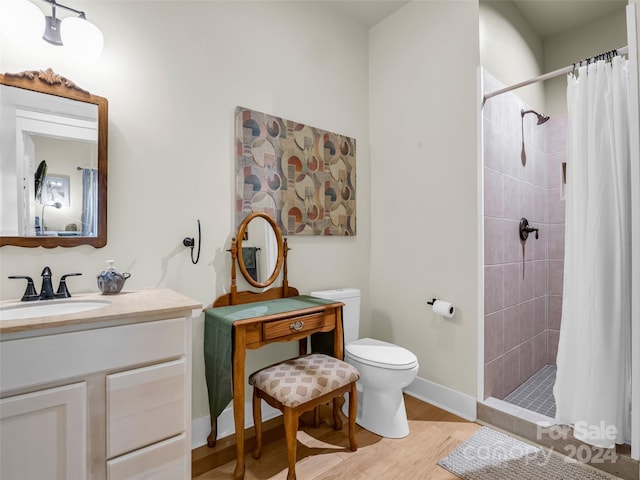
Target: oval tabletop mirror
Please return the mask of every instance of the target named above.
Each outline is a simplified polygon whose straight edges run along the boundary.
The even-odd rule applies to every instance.
[[[282,268],[284,256],[284,249],[283,240],[280,230],[274,220],[265,213],[256,212],[249,215],[241,222],[237,234],[237,253],[238,265],[242,274],[249,284],[258,288],[265,288],[271,286],[277,278]]]
[[[49,69],[45,71],[27,71],[14,74],[0,74],[0,115],[3,125],[0,147],[0,181],[1,185],[0,246],[9,245],[28,247],[68,247],[87,244],[98,248],[107,245],[107,145],[108,105],[107,100],[81,89],[72,82]]]

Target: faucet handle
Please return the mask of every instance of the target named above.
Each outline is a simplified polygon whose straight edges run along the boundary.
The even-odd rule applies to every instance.
[[[72,297],[67,287],[66,282],[66,277],[73,276],[78,276],[83,274],[81,273],[73,273],[69,274],[66,274],[61,277],[59,285],[56,293],[54,298],[67,298]]]
[[[29,301],[38,300],[39,296],[37,292],[32,278],[28,276],[8,276],[9,279],[27,279],[27,286],[22,298],[21,297],[21,301]]]
[[[522,242],[524,242],[527,240],[529,233],[535,232],[535,238],[538,239],[539,237],[539,229],[530,225],[527,219],[523,217],[519,224],[519,235]]]

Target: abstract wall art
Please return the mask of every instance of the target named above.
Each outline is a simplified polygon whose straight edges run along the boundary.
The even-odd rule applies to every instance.
[[[235,171],[236,175],[235,208],[236,229],[243,218],[252,212],[264,212],[271,216],[281,229],[283,235],[330,235],[351,236],[356,234],[356,139],[271,115],[236,106],[235,117]]]

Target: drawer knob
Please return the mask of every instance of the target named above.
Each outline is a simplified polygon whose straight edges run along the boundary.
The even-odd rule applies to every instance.
[[[304,326],[304,322],[299,320],[291,324],[290,325],[290,329],[296,331],[297,331],[301,330]]]

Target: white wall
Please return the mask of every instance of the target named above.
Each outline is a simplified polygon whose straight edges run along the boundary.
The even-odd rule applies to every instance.
[[[544,58],[543,41],[517,7],[510,1],[480,1],[480,53],[481,65],[495,78],[505,85],[512,85],[535,77],[544,73]],[[542,84],[534,84],[522,88],[517,91],[518,96],[526,103],[539,111],[544,110],[544,88]]]
[[[477,235],[476,70],[479,64],[478,27],[478,5],[476,1],[431,1],[410,3],[370,30],[370,126],[372,174],[371,285],[371,333],[378,338],[394,342],[415,352],[420,364],[419,377],[474,397],[476,393],[477,291]],[[456,303],[457,311],[453,320],[435,316],[426,302],[435,296]]]
[[[289,282],[303,291],[350,285],[364,290],[363,316],[368,317],[370,213],[370,167],[368,109],[368,44],[366,28],[334,12],[330,5],[301,2],[193,2],[96,0],[83,5],[89,19],[101,28],[106,39],[102,59],[93,64],[66,57],[61,50],[40,41],[33,45],[0,40],[0,72],[50,68],[109,101],[109,162],[108,245],[102,249],[87,247],[46,249],[0,248],[0,295],[2,299],[19,297],[24,289],[22,283],[6,279],[16,274],[38,277],[44,265],[52,267],[55,283],[62,273],[84,272],[69,282],[70,292],[97,291],[95,276],[105,267],[105,260],[114,258],[118,270],[132,272],[125,289],[166,286],[208,305],[229,287],[229,247],[232,229],[234,107],[240,105],[357,138],[357,236],[353,238],[290,237]],[[208,414],[202,355],[203,321],[199,317],[194,323],[194,419]],[[297,352],[296,345],[277,345],[249,353],[247,371]],[[203,245],[199,265],[192,265],[189,250],[182,245],[182,238],[196,235],[198,217],[202,223]]]
[[[506,85],[512,85],[558,69],[585,58],[590,57],[602,52],[626,45],[626,23],[624,7],[602,18],[546,38],[541,38],[511,1],[488,1],[480,1],[480,53],[482,66],[497,79]],[[566,77],[562,75],[548,81],[536,83],[516,90],[518,96],[533,108],[551,116],[566,115]]]
[[[626,18],[624,4],[620,9],[611,14],[575,28],[544,39],[544,72],[550,72],[603,52],[627,45]],[[562,75],[544,82],[545,104],[544,113],[551,116],[559,116],[567,113],[566,102],[566,76]]]

